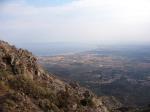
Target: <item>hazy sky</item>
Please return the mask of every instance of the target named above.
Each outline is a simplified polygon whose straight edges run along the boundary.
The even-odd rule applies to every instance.
[[[108,43],[123,43],[121,42],[128,43],[126,42],[133,43],[141,43],[145,42],[150,43],[150,0],[0,0],[0,39],[2,39],[11,42],[55,42],[85,42]]]

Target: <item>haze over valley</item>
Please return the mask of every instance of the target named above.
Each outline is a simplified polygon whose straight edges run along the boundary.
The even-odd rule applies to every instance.
[[[150,46],[120,46],[108,47],[104,47],[89,51],[77,53],[69,55],[47,56],[39,57],[39,61],[47,70],[52,72],[61,77],[68,80],[76,81],[82,85],[87,87],[89,88],[99,95],[105,95],[114,96],[120,100],[121,102],[127,106],[132,105],[138,105],[142,106],[147,104],[150,100],[150,93],[149,89],[150,85],[150,51],[149,53]]]

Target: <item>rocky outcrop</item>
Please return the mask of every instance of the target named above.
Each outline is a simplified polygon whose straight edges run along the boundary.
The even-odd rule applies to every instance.
[[[8,46],[10,45],[6,42],[2,41],[0,41],[0,60],[1,66],[0,66],[1,68],[5,68],[5,70],[9,70],[11,68],[13,73],[16,74],[25,74],[29,72],[35,75],[39,75],[41,71],[40,70],[40,69],[37,64],[37,63],[36,59],[37,60],[32,54],[33,53],[26,51],[28,50],[18,49],[14,47],[16,46]]]
[[[54,76],[53,74],[49,74],[44,71],[37,63],[37,61],[36,57],[32,55],[32,53],[22,49],[18,49],[14,46],[9,45],[7,42],[1,41],[0,42],[0,112],[55,112],[111,112],[111,109],[113,109],[121,106],[122,105],[113,99],[113,103],[110,102],[108,96],[105,100],[101,97],[98,97],[90,91],[86,89],[81,87],[77,84],[70,83],[70,84],[67,83]]]

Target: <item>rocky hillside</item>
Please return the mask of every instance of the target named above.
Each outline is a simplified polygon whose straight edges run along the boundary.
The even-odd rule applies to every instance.
[[[2,41],[0,41],[0,112],[113,112],[111,111],[117,112],[115,109],[120,107],[122,105],[113,97],[110,98],[106,97],[98,97],[90,91],[86,89],[81,87],[77,84],[75,83],[71,83],[69,84],[62,81],[58,78],[51,74],[46,73],[37,63],[37,59],[33,56],[31,52],[22,49],[18,49],[14,46],[10,45],[6,42]]]

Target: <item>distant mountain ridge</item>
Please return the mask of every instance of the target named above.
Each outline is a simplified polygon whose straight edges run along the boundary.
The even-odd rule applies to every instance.
[[[96,48],[96,45],[85,43],[80,43],[74,42],[76,43],[62,42],[51,42],[43,43],[45,42],[41,43],[43,42],[39,43],[19,43],[15,44],[18,46],[16,47],[23,48],[27,49],[31,51],[33,51],[31,52],[38,56],[49,56],[69,54],[74,53],[86,51],[91,49],[92,47],[93,49]]]

